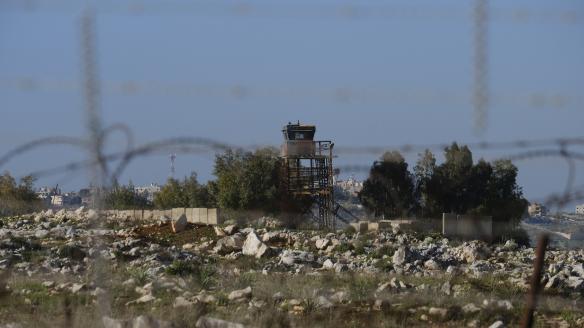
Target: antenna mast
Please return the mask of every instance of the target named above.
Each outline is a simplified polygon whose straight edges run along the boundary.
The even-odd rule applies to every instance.
[[[175,165],[176,155],[177,154],[173,153],[169,155],[170,159],[170,164],[171,162],[170,169],[170,174],[171,178],[174,178],[175,176]]]

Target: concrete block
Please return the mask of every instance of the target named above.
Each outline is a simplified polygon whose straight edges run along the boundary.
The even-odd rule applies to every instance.
[[[185,208],[175,208],[171,209],[171,218],[176,219],[180,217],[181,215],[185,214]]]
[[[208,224],[213,225],[217,225],[222,224],[221,219],[220,221],[219,213],[218,209],[214,208],[211,208],[207,209],[207,220]]]
[[[208,224],[207,213],[207,209],[205,208],[197,208],[199,221],[200,224]]]
[[[152,220],[152,211],[150,210],[143,210],[142,215],[143,220],[146,221]]]
[[[366,233],[368,230],[369,226],[369,222],[367,221],[359,221],[358,223],[357,232],[364,233]]]
[[[383,231],[392,230],[391,221],[387,220],[380,220],[378,223],[378,229],[379,231]]]
[[[190,223],[198,223],[195,221],[195,217],[193,213],[193,208],[186,208],[185,211],[185,216],[187,217],[187,221]]]

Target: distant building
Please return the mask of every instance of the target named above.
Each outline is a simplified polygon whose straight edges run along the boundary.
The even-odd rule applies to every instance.
[[[60,207],[64,205],[64,196],[62,195],[52,195],[51,198],[51,205],[53,206]]]
[[[134,190],[137,194],[142,196],[146,198],[148,202],[153,202],[154,198],[154,195],[159,192],[160,192],[161,188],[158,184],[152,183],[148,186],[145,186],[135,187]]]
[[[579,215],[584,215],[584,204],[579,204],[581,205],[577,205],[576,208],[575,213]]]
[[[70,206],[79,205],[83,202],[81,202],[81,197],[80,197],[75,193],[64,193],[66,194],[53,195],[52,194],[50,203],[52,206],[59,207]]]
[[[547,208],[543,205],[539,203],[531,203],[528,208],[528,212],[529,216],[533,217],[537,217],[544,216],[547,214]]]
[[[335,181],[335,186],[338,187],[347,192],[353,196],[357,196],[358,193],[362,190],[363,186],[363,182],[361,181],[356,180],[352,175],[348,180],[341,180]]]

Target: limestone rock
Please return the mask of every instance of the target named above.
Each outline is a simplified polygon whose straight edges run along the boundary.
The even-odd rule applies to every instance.
[[[501,328],[505,327],[504,323],[502,321],[498,320],[488,327],[489,328]]]
[[[184,231],[186,229],[188,221],[187,220],[186,215],[182,214],[178,219],[171,221],[172,232],[177,233]]]
[[[330,241],[329,239],[318,239],[315,243],[316,248],[320,250],[321,250],[327,247]]]
[[[231,322],[224,320],[208,317],[203,316],[198,319],[195,326],[197,328],[246,328],[243,324]]]
[[[236,231],[237,233],[238,228],[237,226],[232,224],[233,225],[229,225],[223,228],[223,231],[228,235],[233,235]]]
[[[250,232],[247,236],[247,237],[243,245],[242,252],[244,255],[251,256],[255,256],[258,251],[260,247],[263,243],[262,243],[254,232]]]
[[[252,289],[249,286],[244,289],[232,291],[228,296],[229,301],[238,301],[247,299],[251,298],[252,293]]]
[[[392,259],[392,263],[396,266],[401,266],[405,264],[409,260],[410,256],[411,258],[409,249],[405,246],[400,246],[395,252]]]
[[[102,323],[104,328],[123,328],[124,326],[124,321],[115,319],[105,316],[103,317],[102,318]]]

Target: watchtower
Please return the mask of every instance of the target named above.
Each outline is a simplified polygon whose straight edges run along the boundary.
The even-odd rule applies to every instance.
[[[316,129],[314,125],[303,125],[299,122],[295,124],[291,123],[283,127],[284,142],[280,153],[283,159],[284,181],[285,187],[290,194],[300,196],[309,196],[313,198],[318,206],[318,223],[321,228],[335,229],[336,224],[335,220],[333,186],[333,168],[332,164],[334,143],[330,141],[314,141]]]

